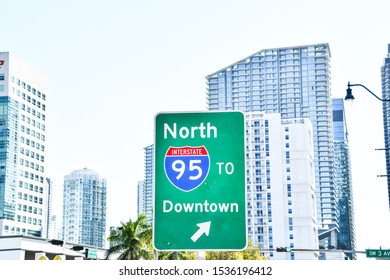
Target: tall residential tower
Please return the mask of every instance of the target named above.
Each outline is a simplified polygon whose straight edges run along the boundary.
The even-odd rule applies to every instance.
[[[279,113],[269,114],[262,112],[246,113],[246,134],[245,138],[246,152],[246,178],[248,233],[252,242],[258,244],[260,249],[275,249],[279,247],[315,249],[319,247],[315,200],[315,187],[314,178],[312,125],[308,119],[296,119],[282,120]],[[270,259],[288,259],[305,260],[318,258],[318,252],[313,251],[282,253],[266,252],[269,250],[264,250]]]
[[[330,70],[330,50],[328,44],[310,45],[262,50],[207,76],[207,104],[209,110],[241,110],[245,112],[251,112],[262,111],[268,113],[280,113],[282,119],[303,118],[309,118],[313,126],[314,161],[316,190],[317,216],[320,238],[332,232],[331,236],[336,237],[339,229],[337,186],[334,181],[333,160],[333,136]],[[337,239],[325,238],[321,240],[322,246],[329,247],[337,246]]]
[[[0,236],[11,235],[27,235],[46,238],[47,234],[49,192],[45,174],[46,134],[46,101],[47,87],[45,77],[19,59],[7,52],[0,52]]]
[[[103,248],[105,244],[106,230],[106,198],[107,188],[106,179],[101,177],[98,173],[85,167],[84,169],[74,171],[64,177],[63,210],[63,237],[64,241],[72,243],[89,245]]]
[[[144,148],[145,155],[144,160],[144,180],[139,183],[138,188],[138,193],[137,214],[139,215],[145,213],[148,224],[152,225],[153,215],[153,205],[154,169],[154,146],[153,144]]]
[[[388,192],[389,210],[390,208],[390,102],[382,102],[383,110],[384,135],[384,138],[386,161],[387,183],[388,187]],[[388,52],[383,64],[381,68],[382,92],[382,98],[388,100],[390,99],[390,44],[388,44]]]

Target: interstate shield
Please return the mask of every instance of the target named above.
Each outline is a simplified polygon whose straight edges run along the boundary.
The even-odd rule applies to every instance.
[[[205,146],[198,146],[196,147],[188,146],[182,147],[169,147],[165,156],[164,166],[165,172],[169,180],[174,186],[183,191],[188,192],[194,190],[202,184],[208,175],[210,166],[210,161],[208,152]]]

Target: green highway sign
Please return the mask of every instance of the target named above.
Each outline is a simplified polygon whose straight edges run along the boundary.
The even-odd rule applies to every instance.
[[[247,243],[245,168],[244,116],[242,112],[234,111],[220,111],[218,112],[197,112],[163,113],[157,114],[155,118],[155,155],[153,243],[156,250],[176,251],[185,250],[241,250],[245,248]]]
[[[379,258],[390,258],[390,249],[388,250],[377,249],[375,250],[370,249],[366,249],[366,257]]]

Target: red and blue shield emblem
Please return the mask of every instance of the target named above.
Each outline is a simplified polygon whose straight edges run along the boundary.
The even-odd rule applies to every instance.
[[[194,147],[186,146],[184,147],[169,147],[165,156],[164,166],[165,172],[169,180],[174,186],[183,191],[188,192],[193,190],[200,186],[204,181],[208,174],[210,166],[210,160],[208,152],[205,146]]]

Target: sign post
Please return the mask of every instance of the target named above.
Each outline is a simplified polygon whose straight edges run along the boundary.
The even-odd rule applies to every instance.
[[[247,241],[245,169],[244,116],[241,112],[233,111],[213,112],[161,113],[155,117],[155,173],[153,235],[153,243],[156,250],[174,251],[187,250],[241,250],[246,247]]]

